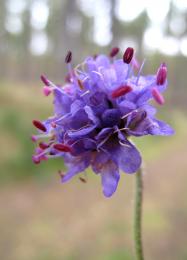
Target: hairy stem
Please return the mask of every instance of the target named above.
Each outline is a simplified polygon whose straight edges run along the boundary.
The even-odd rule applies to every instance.
[[[134,218],[134,231],[135,249],[136,259],[139,260],[144,260],[143,254],[142,237],[141,223],[142,215],[142,210],[143,192],[143,187],[142,172],[142,168],[140,168],[136,174],[135,179],[135,199]]]

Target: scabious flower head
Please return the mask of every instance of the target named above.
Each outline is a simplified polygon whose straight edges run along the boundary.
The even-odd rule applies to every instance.
[[[100,175],[104,195],[110,197],[116,190],[120,177],[120,171],[127,173],[135,173],[139,168],[141,164],[141,156],[138,150],[130,140],[130,136],[159,135],[169,135],[173,134],[172,128],[164,122],[160,121],[155,118],[156,110],[153,106],[149,104],[149,101],[154,100],[161,105],[165,102],[161,93],[166,89],[167,83],[167,69],[164,63],[160,66],[156,75],[141,76],[142,65],[136,76],[134,72],[134,59],[134,50],[129,48],[125,51],[122,59],[116,59],[119,49],[114,47],[108,57],[104,55],[100,55],[93,57],[87,57],[83,62],[73,69],[71,65],[72,53],[68,52],[65,61],[68,67],[68,75],[66,78],[66,83],[62,86],[58,86],[53,83],[42,74],[41,79],[45,86],[43,92],[46,97],[53,92],[54,98],[54,115],[43,122],[37,120],[33,120],[33,125],[39,130],[39,135],[31,136],[34,142],[40,141],[33,157],[33,162],[37,164],[44,160],[57,157],[62,157],[68,169],[66,174],[60,174],[62,182],[66,182],[76,175],[82,172],[91,166],[93,172]],[[46,142],[41,142],[42,137],[46,139]],[[81,181],[85,182],[84,178],[80,177]]]

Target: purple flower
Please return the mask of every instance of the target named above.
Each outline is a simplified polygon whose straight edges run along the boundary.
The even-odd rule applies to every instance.
[[[48,141],[44,142],[39,141],[33,160],[37,165],[40,161],[61,156],[68,168],[67,174],[61,174],[62,182],[66,182],[76,175],[85,170],[90,166],[95,173],[100,175],[104,195],[110,197],[116,190],[120,177],[120,170],[127,173],[135,173],[139,168],[141,164],[141,156],[139,152],[130,140],[130,136],[159,135],[170,135],[174,132],[170,126],[163,122],[155,119],[156,109],[148,102],[153,99],[160,105],[164,103],[164,99],[161,93],[166,89],[167,83],[167,69],[165,63],[161,65],[156,75],[140,76],[143,64],[136,76],[133,69],[133,57],[134,49],[128,48],[125,52],[122,59],[116,59],[114,56],[118,54],[119,49],[115,48],[109,56],[101,55],[94,57],[87,57],[83,62],[72,70],[71,63],[72,55],[69,51],[65,61],[68,67],[68,82],[62,87],[54,84],[44,76],[42,74],[41,78],[45,86],[43,92],[47,96],[53,92],[54,96],[54,116],[42,122],[37,120],[33,120],[33,124],[40,131],[39,135],[32,136],[32,140],[36,142],[44,137]]]

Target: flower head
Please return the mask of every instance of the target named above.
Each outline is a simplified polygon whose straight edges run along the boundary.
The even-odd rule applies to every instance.
[[[138,74],[134,76],[132,60],[133,60],[134,50],[129,47],[125,52],[122,59],[112,58],[118,53],[118,49],[114,48],[108,57],[104,55],[99,55],[96,57],[88,57],[80,64],[76,68],[72,69],[71,64],[72,55],[69,51],[65,60],[68,66],[68,81],[61,87],[53,83],[44,76],[40,77],[45,84],[44,95],[48,96],[52,91],[54,95],[54,116],[42,122],[37,120],[33,120],[34,126],[39,130],[40,134],[32,137],[34,142],[45,137],[46,142],[40,142],[33,159],[37,165],[40,161],[62,156],[68,168],[67,174],[60,174],[63,183],[67,181],[90,166],[96,174],[100,174],[104,195],[110,197],[116,190],[120,177],[119,170],[128,173],[133,173],[137,171],[141,164],[141,156],[138,150],[130,140],[130,136],[159,135],[169,135],[173,134],[172,128],[164,122],[155,119],[156,109],[148,102],[153,99],[159,104],[164,104],[164,99],[161,93],[165,90],[167,85],[166,74],[166,67],[164,62],[160,67],[156,75],[141,76],[142,65]]]

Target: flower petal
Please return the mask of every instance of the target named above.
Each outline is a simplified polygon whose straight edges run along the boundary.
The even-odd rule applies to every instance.
[[[167,124],[165,122],[161,121],[155,119],[153,122],[153,125],[149,128],[148,132],[150,133],[148,134],[155,135],[161,135],[165,136],[172,135],[175,133],[173,129]]]
[[[69,180],[77,174],[82,172],[83,171],[88,167],[89,167],[90,161],[90,155],[88,154],[84,154],[84,156],[80,157],[69,156],[68,158],[68,162],[66,163],[68,167],[69,171],[62,177],[62,183],[69,181]]]
[[[109,68],[110,64],[110,62],[109,58],[105,55],[101,55],[97,56],[96,60],[95,60],[97,68],[101,67],[108,68]]]
[[[96,127],[96,125],[90,125],[92,126],[84,127],[82,128],[77,130],[71,131],[68,132],[68,136],[72,138],[75,138],[84,136],[92,132]]]
[[[61,115],[69,112],[70,110],[72,100],[70,96],[66,95],[55,89],[54,92],[54,102],[53,100],[54,107],[54,111],[56,115]]]
[[[101,175],[101,180],[103,189],[103,193],[106,197],[110,197],[116,190],[120,177],[118,168],[116,164],[110,161],[111,162],[107,162],[102,168]]]
[[[82,139],[80,138],[72,144],[72,155],[77,156],[88,151],[92,151],[96,149],[96,142],[90,138],[84,138]]]
[[[136,172],[139,168],[141,164],[142,158],[141,160],[141,156],[139,152],[134,145],[133,145],[128,141],[126,141],[122,144],[121,142],[121,146],[114,150],[112,156],[113,160],[117,162],[121,170],[127,173],[132,173]]]
[[[95,115],[92,108],[90,106],[86,105],[84,108],[85,112],[87,113],[88,117],[93,123],[98,124],[99,124],[99,120]]]

